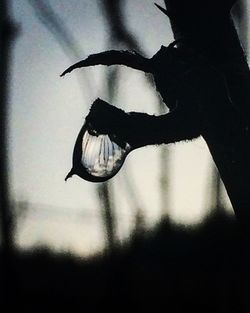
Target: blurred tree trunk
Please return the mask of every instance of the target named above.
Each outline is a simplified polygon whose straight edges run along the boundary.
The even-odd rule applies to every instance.
[[[164,145],[160,147],[160,206],[161,206],[160,210],[162,217],[166,220],[170,219],[169,218],[169,212],[171,200],[171,195],[169,182],[170,178],[171,160],[171,155],[170,150],[168,146]],[[162,103],[163,102],[159,100],[158,102],[159,106],[159,112],[163,114],[165,112],[165,108],[162,107],[166,105]]]
[[[0,260],[1,272],[1,281],[0,292],[1,302],[3,301],[1,309],[2,309],[8,305],[8,310],[12,311],[13,307],[11,300],[16,296],[16,283],[12,265],[12,260],[14,244],[13,236],[14,228],[14,224],[10,202],[9,189],[9,178],[8,155],[8,93],[10,68],[11,48],[11,42],[15,33],[15,28],[10,18],[7,1],[2,0],[0,14],[0,95],[0,197],[1,245],[0,256],[3,258]]]
[[[233,16],[238,32],[240,40],[244,48],[245,53],[248,55],[248,45],[249,37],[248,39],[249,34],[248,33],[249,27],[249,23],[248,18],[249,20],[248,7],[248,0],[240,0],[234,7],[232,12]]]
[[[116,243],[115,228],[115,219],[114,212],[113,199],[111,187],[109,182],[108,182],[100,184],[97,188],[98,194],[100,201],[101,210],[103,223],[104,223],[105,230],[106,244],[106,249],[108,253],[114,251],[115,243]]]
[[[9,76],[11,49],[11,41],[14,34],[14,26],[11,21],[8,12],[8,6],[7,1],[2,1],[0,15],[0,30],[1,34],[0,41],[0,148],[1,146],[0,155],[0,188],[1,222],[2,248],[4,252],[9,253],[13,246],[13,224],[9,193],[9,179],[8,156],[8,98]]]
[[[212,183],[211,190],[212,196],[211,194],[212,200],[211,198],[212,205],[212,209],[214,209],[220,212],[225,208],[223,208],[222,195],[222,190],[223,192],[222,184],[219,172],[214,164],[212,164],[212,172],[211,177]]]

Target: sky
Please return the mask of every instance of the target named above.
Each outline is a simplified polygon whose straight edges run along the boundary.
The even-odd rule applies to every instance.
[[[96,185],[75,177],[65,183],[64,178],[71,167],[72,151],[76,137],[92,102],[98,97],[107,99],[105,76],[109,70],[101,66],[84,70],[84,73],[75,72],[63,78],[58,77],[62,71],[78,59],[69,58],[62,47],[45,26],[37,18],[28,1],[12,0],[12,17],[19,27],[19,32],[13,46],[9,106],[9,158],[12,199],[19,204],[20,216],[17,228],[16,241],[19,246],[25,248],[37,245],[47,245],[58,250],[72,251],[81,255],[94,253],[104,246],[103,225],[100,215],[100,204],[97,196]],[[180,143],[168,146],[171,172],[168,178],[169,194],[164,195],[168,202],[167,213],[174,222],[190,224],[196,223],[208,213],[211,190],[211,179],[210,175],[212,160],[202,138],[189,143]],[[117,235],[121,240],[127,237],[133,227],[135,211],[124,177],[128,180],[139,205],[143,210],[146,224],[151,228],[160,219],[162,212],[160,201],[160,147],[147,147],[131,153],[120,173],[109,182],[114,192],[114,201],[116,205],[117,227]],[[97,0],[49,0],[52,6],[71,33],[81,50],[81,59],[93,53],[116,48],[110,44],[108,28]],[[125,0],[126,22],[142,46],[149,58],[163,45],[171,43],[172,35],[168,21],[164,15],[154,7],[153,2],[148,0]],[[122,69],[122,79],[116,87],[115,102],[123,109],[158,114],[156,92],[146,81],[144,75],[134,70]],[[230,213],[231,206],[224,192],[223,203]],[[84,74],[91,83],[91,89],[82,79]],[[164,1],[158,1],[162,6]]]

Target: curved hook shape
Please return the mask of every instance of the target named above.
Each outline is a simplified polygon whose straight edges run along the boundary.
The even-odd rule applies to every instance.
[[[95,54],[89,56],[85,59],[73,65],[68,68],[60,75],[61,77],[70,72],[76,69],[84,67],[99,65],[104,65],[108,66],[113,65],[124,65],[128,67],[146,72],[151,73],[151,67],[150,60],[146,58],[135,52],[110,50],[111,51],[107,51]]]

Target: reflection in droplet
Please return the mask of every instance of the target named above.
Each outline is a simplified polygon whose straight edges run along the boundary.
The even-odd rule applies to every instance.
[[[82,156],[81,160],[82,164],[89,174],[93,176],[100,177],[106,177],[111,176],[118,171],[131,148],[129,144],[125,143],[123,148],[113,141],[112,141],[108,135],[92,135],[87,131],[85,131],[82,141]]]

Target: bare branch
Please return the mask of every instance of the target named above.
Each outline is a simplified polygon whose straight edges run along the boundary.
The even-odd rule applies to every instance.
[[[65,51],[70,57],[79,58],[82,52],[77,42],[74,38],[73,35],[66,26],[59,14],[57,14],[48,1],[44,1],[28,0],[28,4],[29,3],[33,9],[37,17],[40,21],[55,37]]]
[[[123,44],[130,49],[136,50],[143,55],[143,52],[138,41],[135,36],[128,28],[125,21],[124,15],[124,11],[123,6],[124,8],[125,1],[117,0],[104,0],[99,2],[101,3],[103,9],[103,13],[105,13],[110,30],[110,34],[113,41],[118,43]]]
[[[128,51],[121,51],[111,50],[91,55],[87,58],[71,66],[67,69],[60,75],[61,77],[70,72],[78,68],[99,65],[108,65],[106,66],[115,65],[124,65],[128,67],[146,72],[151,72],[150,60],[136,53]]]
[[[40,1],[34,0],[28,0],[28,2],[34,10],[35,14],[39,20],[48,30],[55,38],[62,47],[68,57],[74,62],[75,59],[79,59],[83,52],[72,34],[60,16],[53,8],[48,1],[38,0]],[[87,76],[82,75],[80,83],[81,86],[85,86],[84,95],[93,89],[91,82]]]

